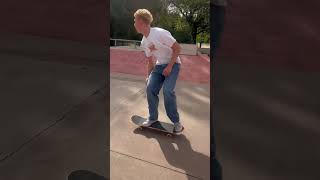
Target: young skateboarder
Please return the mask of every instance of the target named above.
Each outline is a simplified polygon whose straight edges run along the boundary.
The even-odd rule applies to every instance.
[[[174,91],[177,79],[179,74],[181,61],[178,55],[180,54],[181,48],[179,44],[171,34],[169,31],[156,27],[150,27],[153,20],[152,14],[146,9],[139,9],[134,14],[134,25],[137,32],[143,35],[141,46],[144,50],[147,60],[148,73],[147,76],[147,97],[149,112],[149,116],[142,126],[149,126],[158,120],[158,107],[159,101],[158,94],[163,85],[164,102],[167,115],[174,124],[174,133],[180,134],[184,129],[180,122],[179,115],[177,109],[176,96]],[[152,57],[156,58],[156,64],[153,63]]]

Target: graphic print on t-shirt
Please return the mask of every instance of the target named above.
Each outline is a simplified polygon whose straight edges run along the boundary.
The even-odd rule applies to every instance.
[[[149,46],[150,51],[152,52],[157,50],[154,44],[151,44],[151,46]]]
[[[161,28],[154,27],[150,29],[150,32],[148,37],[143,36],[141,43],[141,47],[142,47],[145,53],[146,57],[149,57],[153,56],[156,60],[156,64],[158,65],[162,64],[166,64],[170,62],[172,57],[173,50],[172,49],[173,44],[176,42],[175,38],[172,36],[170,32]],[[181,61],[179,57],[178,57],[176,61],[177,63],[181,63]]]

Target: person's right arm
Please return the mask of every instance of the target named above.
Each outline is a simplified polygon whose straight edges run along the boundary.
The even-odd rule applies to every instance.
[[[152,71],[154,67],[153,58],[151,57],[153,57],[151,52],[149,48],[147,47],[145,43],[144,38],[143,39],[141,43],[141,47],[143,48],[145,54],[147,67],[146,82],[148,81],[148,78]]]
[[[148,80],[148,78],[152,71],[154,67],[154,63],[152,57],[152,56],[148,57],[147,58],[147,75],[146,80]]]

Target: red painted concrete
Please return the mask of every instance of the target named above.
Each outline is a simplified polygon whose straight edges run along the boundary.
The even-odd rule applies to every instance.
[[[144,53],[140,51],[134,51],[118,49],[110,49],[110,71],[115,72],[131,74],[136,75],[146,75],[147,71],[146,67],[146,63]],[[199,83],[208,83],[210,80],[210,66],[209,57],[206,57],[181,55],[180,57],[182,62],[181,69],[179,77],[180,80],[189,81]]]
[[[229,5],[227,9],[226,25],[218,58],[231,62],[257,64],[275,67],[294,69],[304,71],[320,71],[319,53],[320,47],[320,29],[319,12],[320,0],[296,1],[262,0],[257,1],[247,0],[233,0]]]

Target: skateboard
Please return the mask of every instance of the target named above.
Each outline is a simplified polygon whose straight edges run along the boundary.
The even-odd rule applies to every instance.
[[[152,124],[151,126],[147,127],[142,126],[142,123],[147,119],[140,116],[135,115],[131,117],[132,122],[139,127],[140,130],[143,130],[143,128],[151,129],[165,133],[166,133],[167,136],[171,137],[172,135],[176,135],[176,133],[174,133],[174,126],[173,124],[165,123],[167,122],[158,121]]]

